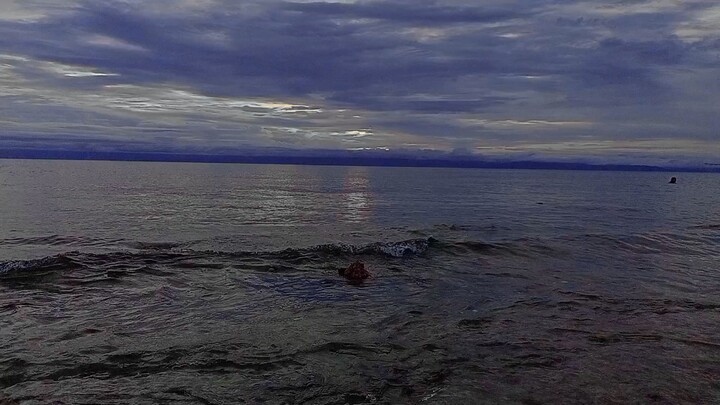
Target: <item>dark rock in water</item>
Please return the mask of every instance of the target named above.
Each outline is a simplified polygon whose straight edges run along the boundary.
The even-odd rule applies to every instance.
[[[670,181],[668,182],[671,184],[676,184],[677,181],[676,177],[671,177]]]
[[[350,265],[347,269],[340,269],[339,274],[344,277],[351,280],[363,280],[369,277],[370,273],[366,270],[363,262],[357,261]]]

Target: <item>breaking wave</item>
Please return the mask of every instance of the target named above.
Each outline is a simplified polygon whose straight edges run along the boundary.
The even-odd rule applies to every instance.
[[[364,255],[373,254],[390,256],[391,257],[401,257],[421,254],[427,251],[430,246],[438,240],[431,238],[412,239],[398,242],[388,242],[386,243],[378,242],[360,246],[356,246],[344,243],[319,245],[308,249],[295,250],[300,253],[304,251],[309,251],[334,254]]]
[[[52,271],[69,269],[78,266],[77,263],[66,255],[58,255],[30,260],[13,260],[2,262],[0,262],[0,276],[10,276],[25,272],[52,272]]]
[[[636,254],[670,254],[697,255],[720,254],[717,244],[706,236],[657,233],[623,235],[597,234],[584,234],[545,239],[537,238],[519,238],[512,240],[493,242],[474,240],[441,240],[431,237],[363,244],[333,243],[304,247],[265,251],[196,250],[188,247],[193,243],[155,242],[124,242],[120,245],[107,246],[112,251],[102,253],[74,251],[32,260],[12,260],[0,262],[0,277],[15,277],[20,273],[43,273],[108,263],[153,264],[182,262],[181,267],[187,268],[214,267],[210,263],[217,261],[221,262],[242,259],[263,260],[268,263],[291,262],[313,262],[322,263],[359,257],[394,260],[413,257],[422,257],[427,254],[457,257],[483,256],[492,257],[516,257],[522,260],[529,258],[563,258],[576,253],[577,246],[610,254],[620,251]]]

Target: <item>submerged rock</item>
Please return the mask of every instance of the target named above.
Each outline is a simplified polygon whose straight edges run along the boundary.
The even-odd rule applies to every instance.
[[[365,269],[364,263],[360,261],[356,261],[350,265],[347,269],[340,269],[339,272],[340,275],[350,280],[363,280],[369,277],[370,273]]]

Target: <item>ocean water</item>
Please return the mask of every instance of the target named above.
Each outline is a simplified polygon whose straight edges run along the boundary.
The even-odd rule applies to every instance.
[[[224,404],[247,403],[288,404],[493,404],[720,403],[720,175],[705,174],[437,169],[0,160],[0,403],[57,404]],[[360,284],[346,282],[337,272],[357,260],[363,261],[374,276]],[[678,175],[678,185],[667,184],[670,175]]]

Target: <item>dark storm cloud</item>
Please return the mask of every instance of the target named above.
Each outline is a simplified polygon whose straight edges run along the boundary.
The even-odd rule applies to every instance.
[[[360,3],[332,3],[324,2],[302,3],[284,3],[283,9],[297,11],[308,14],[316,14],[338,18],[353,19],[371,19],[433,26],[451,23],[484,23],[501,21],[519,17],[525,14],[519,9],[497,9],[482,7],[467,7],[447,6],[430,3],[410,2],[398,3],[379,1]]]
[[[14,90],[13,96],[72,106],[72,100],[45,94],[43,89],[92,92],[94,88],[129,114],[140,114],[137,134],[148,135],[142,122],[162,119],[162,127],[182,126],[183,118],[194,114],[173,104],[185,101],[157,93],[173,87],[222,104],[228,99],[260,99],[270,102],[318,105],[323,113],[299,115],[296,111],[254,117],[245,106],[240,115],[200,112],[193,118],[207,133],[194,141],[227,141],[234,121],[245,130],[236,135],[239,141],[260,144],[269,140],[300,145],[320,141],[336,147],[361,146],[373,139],[389,146],[428,141],[429,145],[467,148],[469,139],[496,145],[521,143],[552,144],[580,136],[612,141],[654,138],[715,141],[717,122],[710,104],[719,100],[706,82],[719,79],[714,66],[720,54],[720,34],[713,28],[720,15],[720,8],[711,1],[676,2],[671,0],[621,2],[541,1],[488,1],[481,5],[468,1],[363,1],[349,2],[213,1],[166,0],[150,3],[135,1],[100,1],[69,3],[65,10],[57,4],[41,18],[0,20],[0,53],[28,59],[12,62],[14,75],[23,78],[34,87]],[[49,62],[65,66],[81,66],[94,71],[50,76],[46,72],[61,69]],[[373,136],[357,137],[340,135],[373,125]],[[157,108],[136,108],[138,96]],[[130,94],[115,95],[123,86],[135,86]],[[24,109],[20,104],[9,108],[8,114]],[[89,98],[79,109],[88,110],[91,103]],[[212,136],[214,126],[224,135]]]
[[[362,91],[370,86],[389,86],[382,90],[404,94],[427,90],[437,91],[445,88],[446,82],[470,74],[529,74],[535,72],[547,74],[569,74],[590,81],[599,77],[611,81],[631,80],[649,74],[654,55],[651,48],[643,55],[642,44],[607,40],[590,49],[573,49],[554,42],[541,43],[536,39],[517,41],[498,38],[493,27],[474,31],[472,25],[456,27],[460,30],[439,41],[420,43],[411,34],[401,35],[402,28],[410,30],[431,21],[436,25],[478,22],[500,22],[517,18],[519,14],[509,11],[488,12],[467,8],[397,4],[386,2],[357,4],[331,3],[269,3],[259,15],[246,16],[232,13],[145,15],[142,7],[124,7],[89,3],[72,16],[33,24],[18,24],[3,35],[2,47],[17,52],[33,52],[36,57],[68,63],[85,64],[113,70],[140,80],[156,80],[169,77],[203,88],[231,91],[300,95],[316,91],[337,93]],[[83,37],[92,34],[107,36],[146,50],[140,53],[115,48],[101,49],[82,43]],[[267,79],[266,87],[256,88],[242,79]],[[214,43],[203,33],[215,33],[226,38],[226,43]],[[377,21],[355,24],[344,22],[357,18],[381,18]],[[641,58],[623,57],[634,50]],[[401,23],[388,25],[387,19]]]

